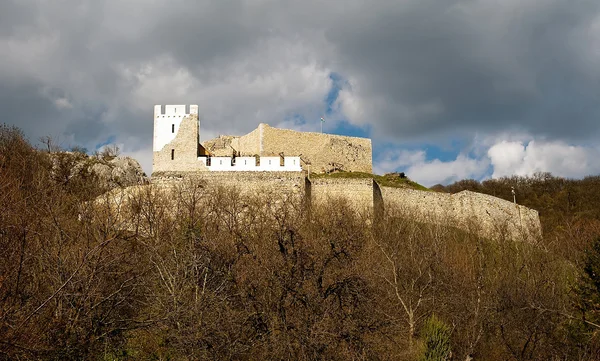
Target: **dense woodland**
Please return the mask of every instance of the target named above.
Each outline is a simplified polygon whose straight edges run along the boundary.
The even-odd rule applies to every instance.
[[[569,181],[546,174],[485,181],[464,181],[434,190],[452,192],[468,189],[512,200],[511,187],[515,188],[518,202],[539,210],[545,236],[538,244],[478,238],[451,228],[420,224],[389,211],[378,219],[353,211],[342,201],[310,207],[299,199],[264,195],[242,196],[234,189],[212,188],[191,180],[167,190],[148,185],[123,206],[93,200],[109,190],[90,172],[73,173],[72,157],[49,157],[50,149],[34,149],[17,128],[0,126],[0,360],[470,360],[599,360],[600,300],[600,177]]]

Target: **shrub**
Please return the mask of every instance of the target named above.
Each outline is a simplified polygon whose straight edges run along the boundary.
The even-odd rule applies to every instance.
[[[422,330],[422,336],[424,343],[424,348],[422,356],[419,359],[423,361],[443,361],[450,360],[451,356],[451,348],[450,341],[451,331],[448,326],[434,315],[426,320]]]

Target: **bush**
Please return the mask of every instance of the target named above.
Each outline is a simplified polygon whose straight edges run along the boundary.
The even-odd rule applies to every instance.
[[[422,333],[422,338],[424,342],[424,349],[420,360],[425,361],[443,361],[450,360],[452,354],[450,342],[451,331],[448,326],[434,315],[428,318],[423,326]]]

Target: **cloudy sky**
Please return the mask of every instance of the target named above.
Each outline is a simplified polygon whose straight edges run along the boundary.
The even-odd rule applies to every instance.
[[[317,0],[289,1],[261,0],[1,0],[0,7],[0,92],[1,122],[18,125],[34,144],[40,136],[51,135],[64,147],[79,145],[93,150],[108,143],[118,144],[124,152],[137,158],[147,172],[151,173],[152,113],[154,104],[199,104],[202,121],[201,136],[204,141],[220,134],[245,134],[262,122],[281,127],[318,131],[320,116],[325,116],[325,132],[372,137],[375,172],[404,171],[411,178],[428,186],[468,178],[481,179],[545,171],[570,178],[600,173],[600,0]]]

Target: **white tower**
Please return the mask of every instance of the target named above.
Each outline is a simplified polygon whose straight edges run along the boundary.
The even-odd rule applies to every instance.
[[[198,157],[205,154],[204,148],[199,144],[199,126],[198,105],[154,105],[154,112],[153,162],[153,174],[159,172],[179,172],[205,170],[207,169],[202,163],[198,161]]]

